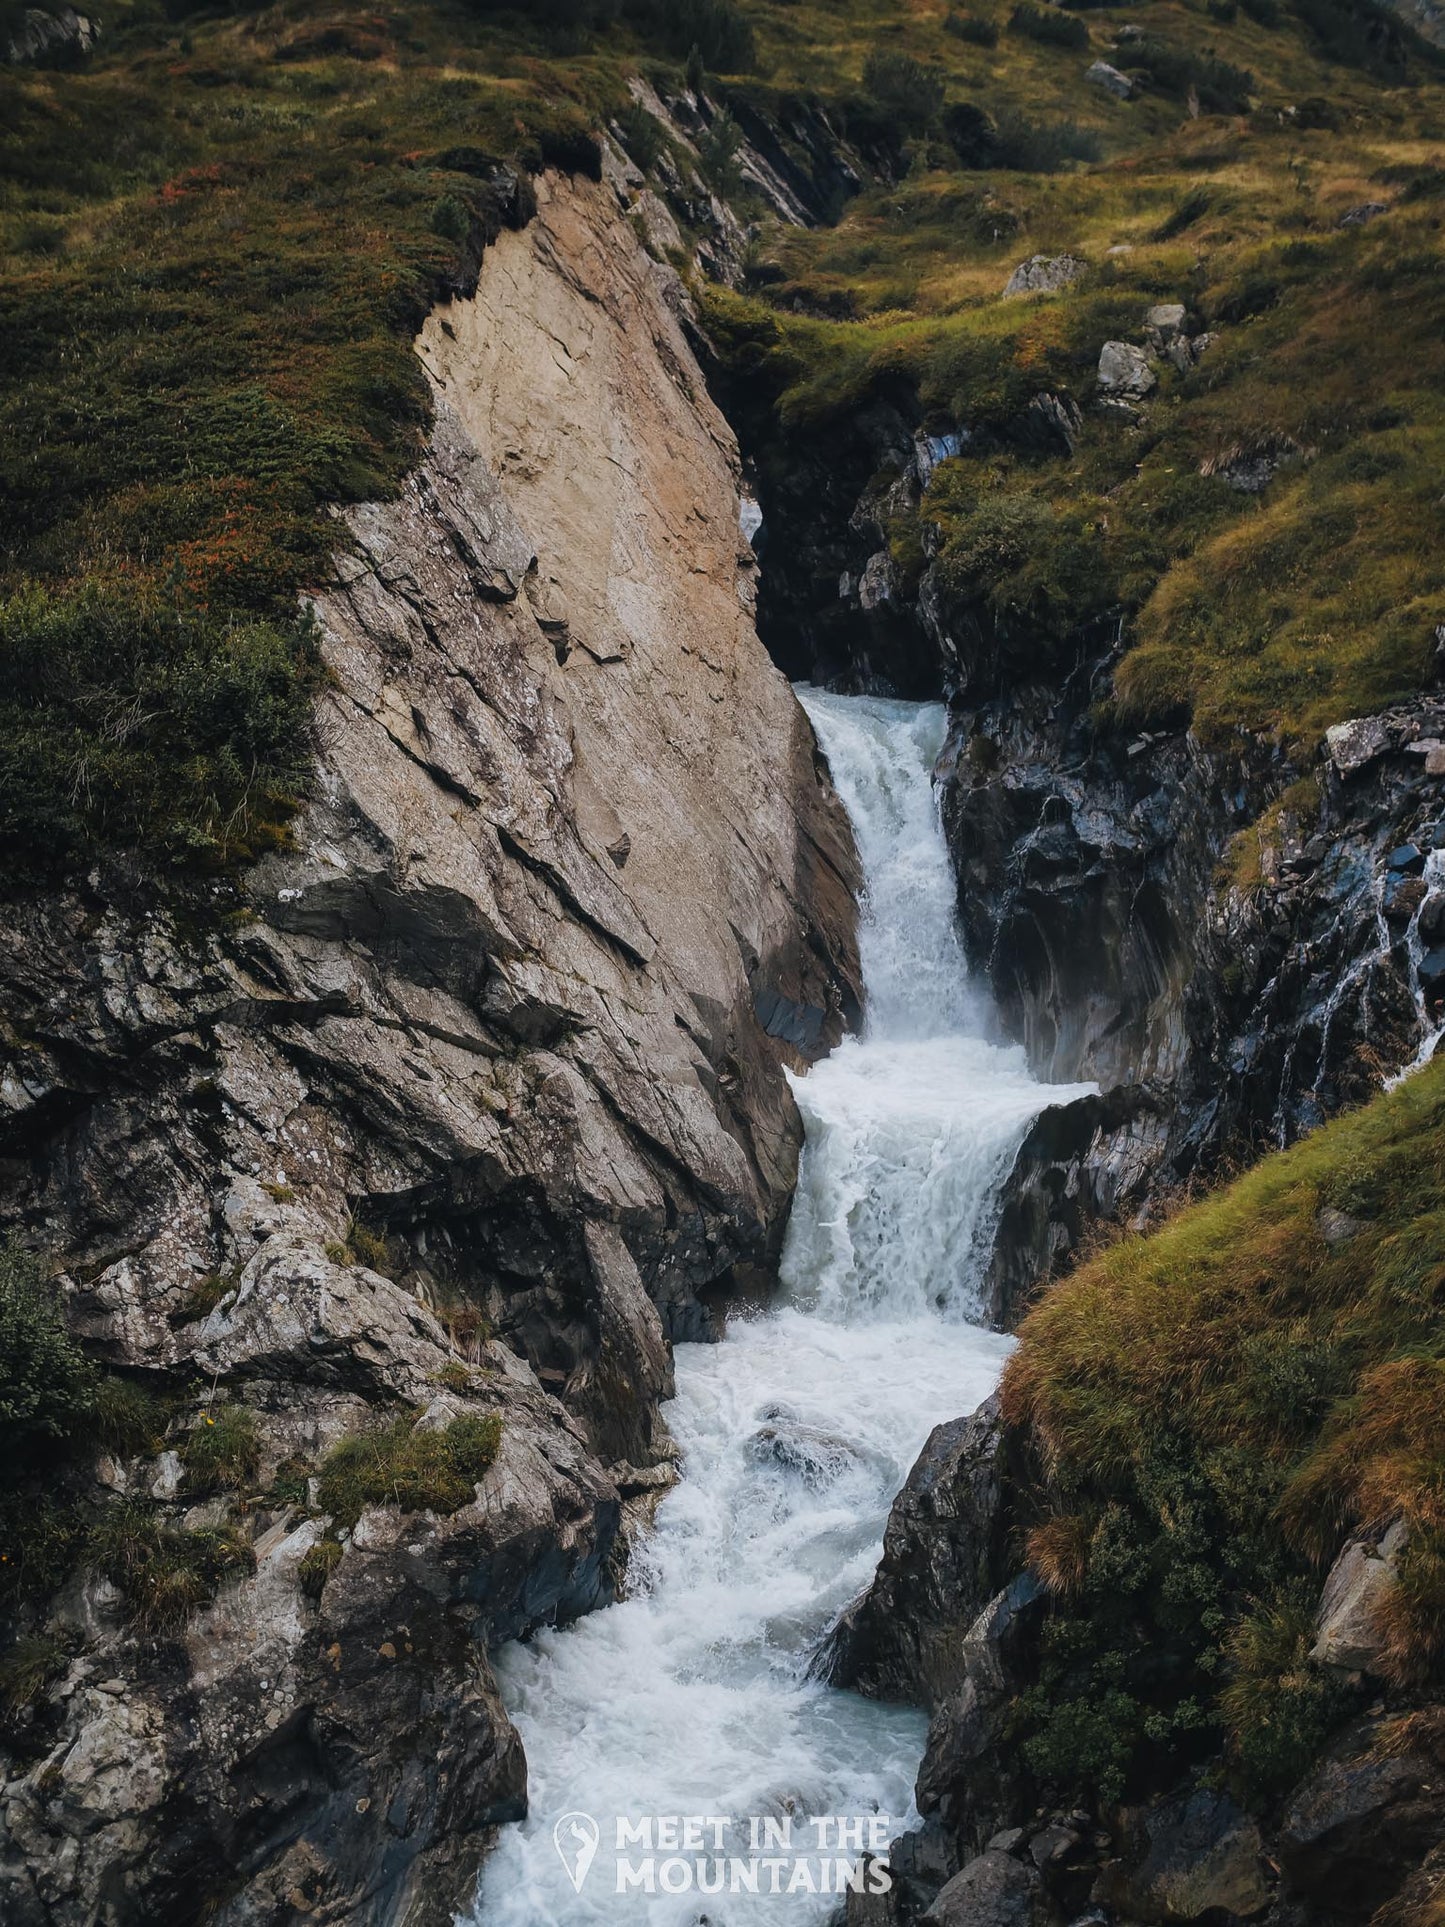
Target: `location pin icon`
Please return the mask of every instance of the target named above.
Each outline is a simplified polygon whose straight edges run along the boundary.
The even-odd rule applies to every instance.
[[[558,1819],[553,1830],[554,1843],[575,1891],[580,1893],[599,1845],[600,1831],[597,1823],[590,1815],[580,1812],[567,1812]]]

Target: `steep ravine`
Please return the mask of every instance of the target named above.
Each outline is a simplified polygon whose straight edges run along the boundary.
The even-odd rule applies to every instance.
[[[841,688],[947,695],[953,732],[938,771],[968,963],[991,990],[1000,1026],[1043,1078],[1097,1078],[1100,1094],[1043,1110],[1022,1145],[1003,1195],[984,1308],[1006,1330],[1102,1222],[1149,1223],[1179,1196],[1298,1138],[1431,1056],[1445,1011],[1442,704],[1432,695],[1332,729],[1317,755],[1246,737],[1209,744],[1183,728],[1122,729],[1108,706],[1120,631],[1078,633],[1063,669],[1042,677],[1025,638],[994,633],[986,609],[956,600],[929,567],[910,585],[889,556],[889,518],[916,509],[949,437],[902,392],[795,446],[735,394],[763,509],[764,633],[793,673],[826,676]],[[1427,1715],[1396,1744],[1384,1699],[1322,1746],[1287,1799],[1245,1805],[1232,1761],[1172,1770],[1129,1807],[1097,1796],[1057,1810],[1021,1756],[1022,1702],[1040,1689],[1045,1592],[1023,1557],[1026,1531],[1049,1511],[1050,1473],[1036,1441],[988,1408],[936,1429],[893,1508],[877,1576],[837,1625],[826,1652],[835,1681],[930,1710],[930,1735],[915,1794],[924,1826],[894,1843],[895,1889],[848,1899],[849,1927],[1248,1919],[1303,1923],[1368,1920],[1415,1869],[1410,1895],[1431,1891],[1445,1818],[1431,1790],[1439,1769]],[[1332,1522],[1330,1590],[1307,1604],[1308,1623],[1367,1625],[1363,1588],[1392,1569],[1383,1518],[1350,1545]],[[1332,1647],[1322,1666],[1347,1675],[1363,1709],[1377,1656],[1363,1631],[1355,1648]],[[1099,1693],[1075,1745],[1097,1744],[1111,1717]],[[1312,1233],[1332,1251],[1333,1219]]]
[[[316,785],[293,842],[231,889],[152,885],[118,863],[15,906],[3,936],[5,1225],[56,1265],[71,1327],[120,1373],[169,1400],[163,1450],[102,1457],[67,1474],[66,1502],[105,1518],[124,1502],[165,1532],[228,1523],[248,1544],[245,1572],[188,1620],[140,1621],[124,1589],[84,1557],[60,1593],[21,1606],[21,1630],[52,1622],[68,1656],[6,1741],[0,1912],[17,1923],[331,1920],[442,1923],[468,1888],[492,1828],[524,1806],[525,1761],[486,1664],[489,1645],[609,1599],[626,1556],[625,1514],[669,1482],[672,1448],[656,1412],[673,1381],[668,1336],[708,1329],[707,1292],[774,1265],[801,1137],[784,1074],[836,1040],[857,1008],[854,851],[800,708],[754,635],[752,557],[738,545],[738,457],[679,326],[677,279],[651,262],[603,189],[548,177],[531,227],[502,235],[484,261],[478,294],[435,315],[419,345],[437,394],[431,450],[399,499],[350,513],[334,580],[315,597],[329,682],[318,704]],[[447,1516],[374,1504],[339,1532],[306,1484],[339,1439],[419,1410],[422,1428],[496,1413],[501,1446],[472,1503]],[[197,1489],[189,1436],[229,1407],[245,1407],[257,1446],[232,1491]]]

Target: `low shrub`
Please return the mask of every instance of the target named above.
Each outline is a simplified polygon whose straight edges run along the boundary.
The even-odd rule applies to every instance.
[[[999,26],[993,18],[964,11],[952,10],[946,18],[945,27],[950,34],[971,44],[985,48],[997,47],[1000,36]]]
[[[65,1327],[56,1291],[39,1260],[10,1241],[0,1245],[0,1445],[9,1464],[32,1462],[39,1451],[69,1437],[96,1412],[97,1374]]]
[[[1039,44],[1080,52],[1086,51],[1090,45],[1087,25],[1072,15],[1048,7],[1038,8],[1023,1],[1010,12],[1007,25],[1010,32],[1032,40]]]
[[[51,861],[105,842],[139,843],[191,857],[230,858],[276,842],[308,779],[311,696],[320,675],[316,635],[308,621],[248,621],[95,582],[61,595],[34,584],[0,601],[0,845]]]
[[[324,1537],[311,1546],[298,1565],[298,1580],[302,1591],[308,1598],[319,1599],[329,1578],[343,1557],[343,1547],[335,1538]]]

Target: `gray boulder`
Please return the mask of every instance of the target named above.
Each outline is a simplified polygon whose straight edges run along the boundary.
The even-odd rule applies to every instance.
[[[100,36],[101,26],[69,5],[51,9],[27,8],[7,45],[7,58],[13,64],[68,64],[88,57]]]
[[[1112,398],[1138,399],[1149,393],[1158,382],[1146,351],[1133,344],[1120,341],[1105,342],[1100,354],[1097,375],[1100,390]]]
[[[1395,1521],[1379,1539],[1357,1538],[1348,1543],[1335,1561],[1323,1589],[1316,1623],[1317,1637],[1310,1656],[1317,1663],[1349,1672],[1378,1672],[1383,1645],[1379,1621],[1380,1609],[1398,1584],[1398,1563],[1409,1536],[1403,1521]]]
[[[972,1860],[946,1884],[922,1919],[927,1927],[1047,1927],[1059,1918],[1049,1901],[1037,1869],[1003,1852],[987,1851]]]
[[[1005,297],[1028,293],[1054,293],[1074,283],[1087,271],[1087,262],[1068,254],[1052,257],[1037,253],[1015,268],[1009,278],[1003,291]]]
[[[1086,71],[1085,79],[1120,99],[1129,99],[1134,91],[1134,84],[1132,80],[1111,64],[1100,59],[1094,61]]]

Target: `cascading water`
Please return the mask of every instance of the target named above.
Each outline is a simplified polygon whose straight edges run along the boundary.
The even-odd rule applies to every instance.
[[[809,1678],[809,1658],[838,1612],[872,1577],[890,1503],[935,1423],[971,1410],[992,1390],[1010,1342],[968,1322],[998,1189],[1027,1124],[1046,1102],[1079,1094],[1034,1083],[1019,1051],[989,1045],[967,978],[953,915],[954,884],[930,782],[946,724],[942,708],[801,690],[856,833],[866,884],[860,936],[868,1009],[865,1030],[793,1084],[807,1132],[777,1307],[731,1324],[722,1344],[676,1348],[677,1395],[665,1414],[683,1455],[683,1480],[661,1505],[653,1535],[634,1557],[632,1597],[573,1626],[507,1649],[497,1665],[503,1693],[528,1751],[530,1818],[506,1831],[484,1870],[472,1920],[479,1927],[540,1927],[605,1922],[652,1927],[815,1927],[838,1913],[837,1892],[769,1891],[765,1869],[757,1893],[619,1890],[619,1862],[639,1863],[642,1848],[617,1849],[618,1817],[719,1816],[728,1831],[704,1830],[706,1881],[748,1848],[750,1817],[890,1815],[893,1832],[908,1821],[925,1726],[921,1713],[866,1701]],[[565,1815],[560,1845],[598,1843],[579,1889],[553,1832]]]

